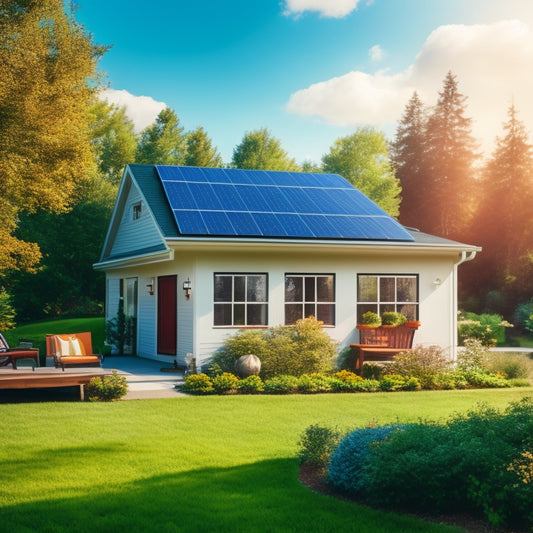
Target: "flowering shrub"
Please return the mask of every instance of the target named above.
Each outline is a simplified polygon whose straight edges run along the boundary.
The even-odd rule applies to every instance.
[[[185,382],[182,388],[184,391],[193,394],[209,394],[214,392],[213,384],[211,378],[207,375],[203,373],[198,374],[190,374],[185,378]]]
[[[112,370],[112,374],[99,377],[92,377],[86,387],[86,392],[87,396],[90,401],[112,401],[120,399],[127,394],[128,388],[126,377],[118,375],[117,370]]]
[[[221,374],[216,376],[212,380],[212,385],[215,393],[220,394],[225,394],[233,392],[236,392],[237,388],[238,388],[239,378],[231,373],[225,372]]]
[[[485,314],[479,315],[469,312],[465,312],[460,314],[458,322],[458,331],[459,343],[463,344],[466,338],[475,338],[481,341],[484,346],[494,346],[504,344],[505,340],[505,329],[513,326],[499,315],[495,314]]]

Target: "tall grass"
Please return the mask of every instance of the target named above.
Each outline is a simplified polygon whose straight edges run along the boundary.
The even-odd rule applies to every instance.
[[[298,482],[298,441],[304,429],[312,424],[335,426],[346,430],[376,421],[380,423],[413,421],[421,418],[444,419],[454,412],[463,412],[482,400],[498,408],[533,392],[529,389],[516,389],[344,395],[192,397],[161,400],[126,401],[115,403],[50,403],[0,404],[0,459],[2,463],[0,490],[0,523],[3,531],[18,532],[157,532],[330,532],[347,531],[370,532],[442,532],[459,530],[409,517],[380,512],[312,492]]]

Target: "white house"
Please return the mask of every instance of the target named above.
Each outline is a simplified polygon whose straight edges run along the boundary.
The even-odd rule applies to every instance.
[[[441,238],[403,227],[339,175],[144,165],[126,166],[100,260],[94,267],[106,273],[106,319],[116,317],[119,301],[123,297],[125,313],[136,320],[136,353],[142,357],[184,365],[186,355],[195,357],[198,365],[205,364],[228,336],[243,328],[258,328],[291,323],[304,316],[315,315],[342,348],[358,340],[357,317],[368,311],[398,310],[422,323],[415,335],[414,344],[436,344],[450,350],[450,356],[455,358],[458,265],[474,258],[480,248]]]

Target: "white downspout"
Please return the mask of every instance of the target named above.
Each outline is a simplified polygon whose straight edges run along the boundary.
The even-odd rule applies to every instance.
[[[468,253],[467,251],[462,251],[460,260],[454,264],[453,274],[452,301],[451,311],[452,315],[451,320],[453,333],[452,338],[452,360],[457,361],[458,334],[457,329],[458,293],[458,266],[464,263],[472,260],[476,257],[477,251],[472,251]]]

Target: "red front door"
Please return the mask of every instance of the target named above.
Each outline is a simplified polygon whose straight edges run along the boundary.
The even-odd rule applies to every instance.
[[[157,353],[167,355],[176,355],[177,341],[177,275],[166,276],[158,277],[158,288],[157,292],[158,304],[157,327]]]

